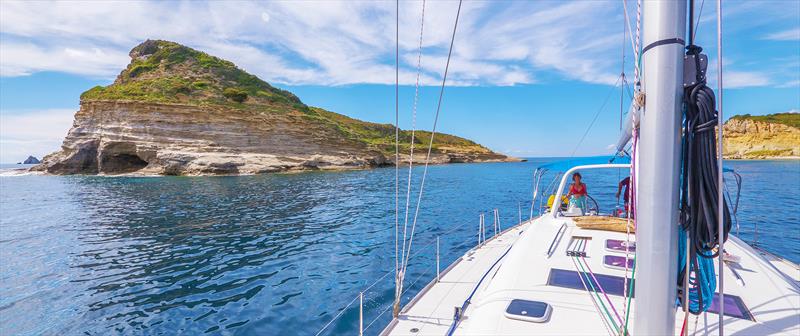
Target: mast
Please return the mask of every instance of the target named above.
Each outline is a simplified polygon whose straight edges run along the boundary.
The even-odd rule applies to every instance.
[[[642,88],[645,95],[645,106],[641,115],[637,157],[636,211],[637,221],[637,270],[635,292],[637,306],[634,317],[634,335],[670,335],[675,334],[678,218],[681,108],[683,85],[684,42],[686,19],[686,0],[681,0],[667,1],[643,1],[643,23]]]

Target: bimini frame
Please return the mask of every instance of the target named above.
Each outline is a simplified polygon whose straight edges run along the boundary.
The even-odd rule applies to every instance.
[[[558,188],[556,192],[554,200],[560,200],[565,186],[566,186],[567,180],[570,175],[576,171],[594,169],[621,168],[630,169],[631,164],[594,164],[590,165],[585,165],[577,166],[573,167],[568,170],[561,176],[561,180]],[[562,202],[554,201],[551,207],[550,212],[554,218],[558,216],[559,213],[558,208]]]

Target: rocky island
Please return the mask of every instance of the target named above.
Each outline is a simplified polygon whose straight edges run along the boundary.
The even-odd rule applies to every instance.
[[[131,61],[111,85],[94,87],[81,95],[79,110],[60,150],[43,158],[42,163],[31,169],[54,174],[110,174],[213,175],[254,174],[294,170],[363,168],[394,164],[395,130],[393,125],[365,122],[319,108],[308,106],[292,93],[275,87],[240,69],[230,62],[173,42],[158,40],[148,40],[130,50]],[[432,163],[511,161],[518,160],[494,152],[472,141],[448,134],[437,134],[433,146]],[[401,131],[401,153],[409,153],[411,131]],[[419,148],[426,147],[430,132],[418,131],[414,142]],[[422,160],[424,155],[416,155],[414,161]],[[404,154],[400,161],[408,161]]]
[[[17,163],[19,164],[37,164],[42,163],[36,157],[32,156],[28,156],[24,161],[20,162]]]
[[[727,120],[723,126],[724,134],[724,157],[728,159],[763,159],[800,158],[800,113],[778,113],[762,116],[740,115],[734,116]]]

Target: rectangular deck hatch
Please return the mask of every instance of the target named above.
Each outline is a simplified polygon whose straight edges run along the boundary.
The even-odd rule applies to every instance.
[[[625,288],[624,279],[623,277],[614,276],[602,274],[595,274],[594,277],[587,273],[582,272],[585,282],[589,279],[594,287],[598,289],[598,283],[604,289],[606,293],[613,295],[623,296]],[[553,268],[550,272],[547,285],[581,290],[585,290],[583,283],[578,272],[574,271]],[[632,287],[635,281],[631,280],[627,285]],[[590,286],[589,281],[586,286]],[[597,282],[593,281],[596,277]]]
[[[603,259],[604,263],[604,266],[615,269],[619,269],[622,270],[626,269],[625,261],[626,259],[624,256],[609,255],[605,255]],[[631,270],[634,264],[634,260],[631,258],[627,258],[627,265],[627,269]]]
[[[628,251],[634,253],[636,250],[636,243],[634,242],[629,243],[623,240],[607,239],[606,242],[606,249],[613,252],[620,252],[625,253],[627,246]],[[630,244],[630,246],[627,245]]]
[[[550,272],[547,284],[551,286],[574,289],[584,291],[586,290],[580,278],[582,274],[588,287],[590,280],[596,289],[599,284],[607,294],[612,295],[624,296],[624,278],[622,277],[600,274],[595,274],[597,281],[588,273],[559,269],[553,268]],[[740,296],[726,294],[724,302],[725,307],[724,314],[726,316],[755,321],[753,316]],[[707,312],[719,314],[719,294],[715,293],[713,298],[712,305]],[[633,287],[636,281],[632,280],[628,282],[628,286]],[[631,295],[635,297],[635,290],[631,288]]]
[[[518,299],[514,299],[509,304],[506,310],[505,315],[506,317],[524,321],[540,323],[545,322],[549,319],[552,309],[550,305],[544,302],[538,301],[533,301]]]
[[[748,320],[755,321],[753,316],[740,297],[735,295],[726,294],[724,300],[724,316],[733,317]],[[709,307],[708,312],[709,313],[719,314],[719,293],[714,293],[711,306]],[[680,303],[677,307],[681,307]],[[683,308],[679,308],[681,311]]]

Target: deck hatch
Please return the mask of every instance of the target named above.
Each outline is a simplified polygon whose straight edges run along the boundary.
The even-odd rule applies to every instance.
[[[606,249],[613,252],[620,252],[625,253],[627,247],[628,252],[634,252],[635,254],[636,248],[636,242],[627,242],[622,240],[608,239],[606,241]],[[630,244],[630,246],[627,245]]]
[[[632,269],[634,264],[633,258],[625,258],[624,256],[609,255],[605,255],[603,259],[604,261],[604,266],[615,269],[620,269],[622,270],[626,269],[625,263],[626,259],[627,259],[627,269]]]
[[[552,309],[550,305],[544,302],[538,301],[533,301],[518,299],[514,299],[509,304],[505,313],[506,317],[513,319],[539,323],[545,322],[549,319]]]
[[[553,268],[550,272],[547,284],[551,286],[581,290],[585,290],[583,283],[578,272],[569,270],[557,269]],[[600,284],[606,293],[610,295],[624,296],[624,278],[622,277],[600,274],[595,274],[597,281],[588,273],[582,272],[584,277],[584,281],[591,281],[595,288]],[[755,321],[753,316],[740,297],[735,295],[726,294],[724,302],[725,306],[724,316],[726,316]],[[707,312],[719,314],[719,298],[718,293],[715,293],[711,306]],[[634,287],[635,280],[631,280],[628,285]],[[631,296],[635,296],[635,290],[631,287]]]
[[[729,294],[725,294],[724,305],[724,315],[741,319],[755,321],[754,317],[739,296]],[[719,314],[719,294],[714,292],[712,303],[707,312],[709,313]],[[678,307],[681,307],[680,303]],[[682,311],[682,308],[678,309]]]
[[[574,271],[553,268],[550,272],[547,284],[551,286],[583,290],[585,290],[583,283],[578,272]],[[584,280],[589,279],[597,289],[598,283],[603,288],[606,293],[614,295],[623,296],[625,288],[625,279],[621,277],[595,273],[593,278],[589,273],[581,272],[584,276]],[[632,287],[634,283],[633,279],[627,284]],[[593,281],[596,277],[597,282]],[[630,293],[633,293],[632,288]]]

